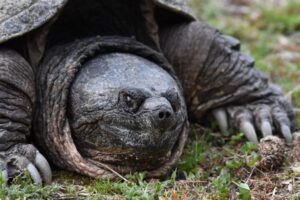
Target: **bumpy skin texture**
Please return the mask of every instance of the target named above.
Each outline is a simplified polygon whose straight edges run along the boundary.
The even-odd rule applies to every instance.
[[[4,183],[9,179],[21,173],[24,169],[28,169],[35,183],[40,183],[42,179],[36,168],[39,168],[45,183],[51,182],[51,173],[50,168],[46,160],[37,150],[33,145],[26,144],[30,135],[32,115],[32,111],[35,100],[34,75],[30,66],[19,54],[12,50],[8,49],[0,49],[0,169],[4,179]]]
[[[257,143],[258,139],[257,134],[260,133],[264,136],[270,135],[276,133],[285,137],[288,142],[291,142],[292,138],[290,127],[292,127],[293,113],[291,105],[287,103],[278,87],[269,84],[267,78],[254,68],[254,62],[252,58],[239,52],[239,42],[233,38],[223,35],[218,31],[201,22],[193,22],[189,23],[167,27],[160,32],[161,46],[164,53],[174,67],[183,85],[190,114],[193,119],[200,121],[202,117],[212,110],[223,131],[230,129],[242,131],[250,141]]]

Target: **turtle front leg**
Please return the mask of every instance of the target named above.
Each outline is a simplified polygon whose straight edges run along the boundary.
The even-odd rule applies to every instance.
[[[278,134],[284,136],[288,142],[292,140],[291,130],[293,127],[293,120],[294,116],[291,105],[285,101],[282,93],[278,87],[268,83],[268,79],[258,71],[253,68],[254,62],[252,58],[239,52],[240,42],[234,38],[223,35],[217,30],[212,28],[206,24],[198,21],[165,28],[160,33],[162,51],[164,52],[166,56],[174,67],[182,84],[185,91],[185,96],[189,110],[190,117],[198,121],[202,119],[205,114],[212,112],[216,119],[222,131],[233,130],[237,130],[243,132],[250,141],[258,143],[258,133],[264,137],[273,134]]]
[[[33,145],[27,143],[30,136],[32,119],[32,111],[34,104],[35,95],[34,82],[34,75],[30,65],[19,54],[12,50],[6,49],[0,49],[0,172],[5,185],[8,181],[26,170],[30,173],[34,183],[38,184],[42,182],[42,180],[46,183],[51,182],[51,170],[47,161],[38,151]]]

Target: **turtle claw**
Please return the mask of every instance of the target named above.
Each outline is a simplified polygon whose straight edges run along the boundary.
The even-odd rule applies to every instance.
[[[218,124],[220,129],[222,132],[226,132],[228,130],[228,126],[227,115],[224,109],[220,108],[219,109],[215,109],[213,112],[213,114]]]
[[[26,168],[30,174],[33,181],[35,185],[37,185],[42,184],[42,180],[40,175],[38,171],[35,166],[31,163],[30,162]]]
[[[41,174],[43,179],[44,183],[47,184],[51,183],[52,179],[52,174],[50,166],[48,162],[41,153],[37,152],[35,159],[35,161],[34,163],[36,167],[37,167]]]
[[[262,133],[264,138],[270,135],[272,135],[272,129],[271,124],[267,121],[263,121],[261,125],[261,133]]]
[[[51,183],[52,176],[51,169],[48,162],[45,158],[33,145],[27,144],[19,144],[12,147],[5,152],[1,152],[0,156],[0,174],[2,172],[2,176],[5,184],[12,179],[27,170],[30,175],[30,177],[35,185],[46,184]]]
[[[2,170],[2,176],[3,186],[5,187],[7,185],[8,179],[8,172],[5,168],[5,170]]]
[[[213,111],[213,116],[217,119],[222,131],[224,126],[230,130],[243,132],[249,141],[256,143],[258,143],[258,138],[260,137],[264,138],[268,136],[275,135],[281,135],[289,143],[291,143],[293,139],[292,131],[293,127],[293,116],[288,106],[284,108],[285,102],[273,103],[269,103],[269,104],[257,102],[253,101],[255,102],[249,104],[243,105],[223,107]]]
[[[248,121],[242,121],[240,125],[240,130],[243,134],[244,133],[248,140],[256,144],[258,144],[258,141],[256,133],[253,125]]]
[[[292,133],[291,132],[291,128],[290,130],[289,126],[285,125],[281,125],[281,132],[283,136],[288,143],[291,143],[293,139]]]

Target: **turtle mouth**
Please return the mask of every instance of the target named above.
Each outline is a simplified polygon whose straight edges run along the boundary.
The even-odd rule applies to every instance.
[[[88,150],[89,154],[88,156],[82,154],[86,159],[92,160],[96,163],[103,163],[109,166],[113,169],[119,173],[130,173],[138,171],[147,171],[152,170],[158,168],[164,164],[168,160],[169,160],[172,153],[171,151],[152,151],[146,150],[142,151],[138,151],[130,149],[121,149],[118,152],[114,151],[108,153],[90,150]]]
[[[97,166],[102,167],[106,166],[108,170],[122,174],[127,174],[137,172],[146,171],[146,178],[152,178],[159,177],[169,172],[177,163],[182,152],[188,136],[189,125],[187,121],[180,128],[180,133],[172,148],[168,150],[164,149],[156,150],[151,149],[147,149],[139,150],[131,148],[109,148],[105,150],[101,148],[101,151],[93,149],[88,149],[86,148],[84,152],[81,152],[81,155],[90,162]]]
[[[183,118],[178,118],[178,124],[175,124],[168,130],[163,131],[155,130],[151,127],[145,128],[145,130],[135,127],[129,127],[120,126],[120,124],[105,124],[101,123],[97,124],[97,128],[87,127],[80,130],[76,130],[77,133],[84,133],[85,137],[82,137],[82,134],[73,134],[73,138],[78,150],[83,157],[87,159],[92,160],[96,163],[104,163],[119,173],[130,173],[138,171],[148,171],[156,169],[163,165],[170,159],[178,144],[178,138],[180,138],[184,131],[183,131],[185,123]],[[89,132],[84,132],[83,129],[90,129],[95,131]]]

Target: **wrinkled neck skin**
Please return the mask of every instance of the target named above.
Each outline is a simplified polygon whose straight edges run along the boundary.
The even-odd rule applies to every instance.
[[[141,57],[130,54],[120,53],[112,53],[97,56],[85,63],[77,74],[70,89],[68,108],[68,117],[70,124],[74,141],[78,150],[82,156],[96,163],[104,163],[120,173],[127,173],[146,170],[154,170],[165,164],[169,160],[183,130],[187,117],[185,104],[182,93],[174,79],[166,72],[155,64]]]

